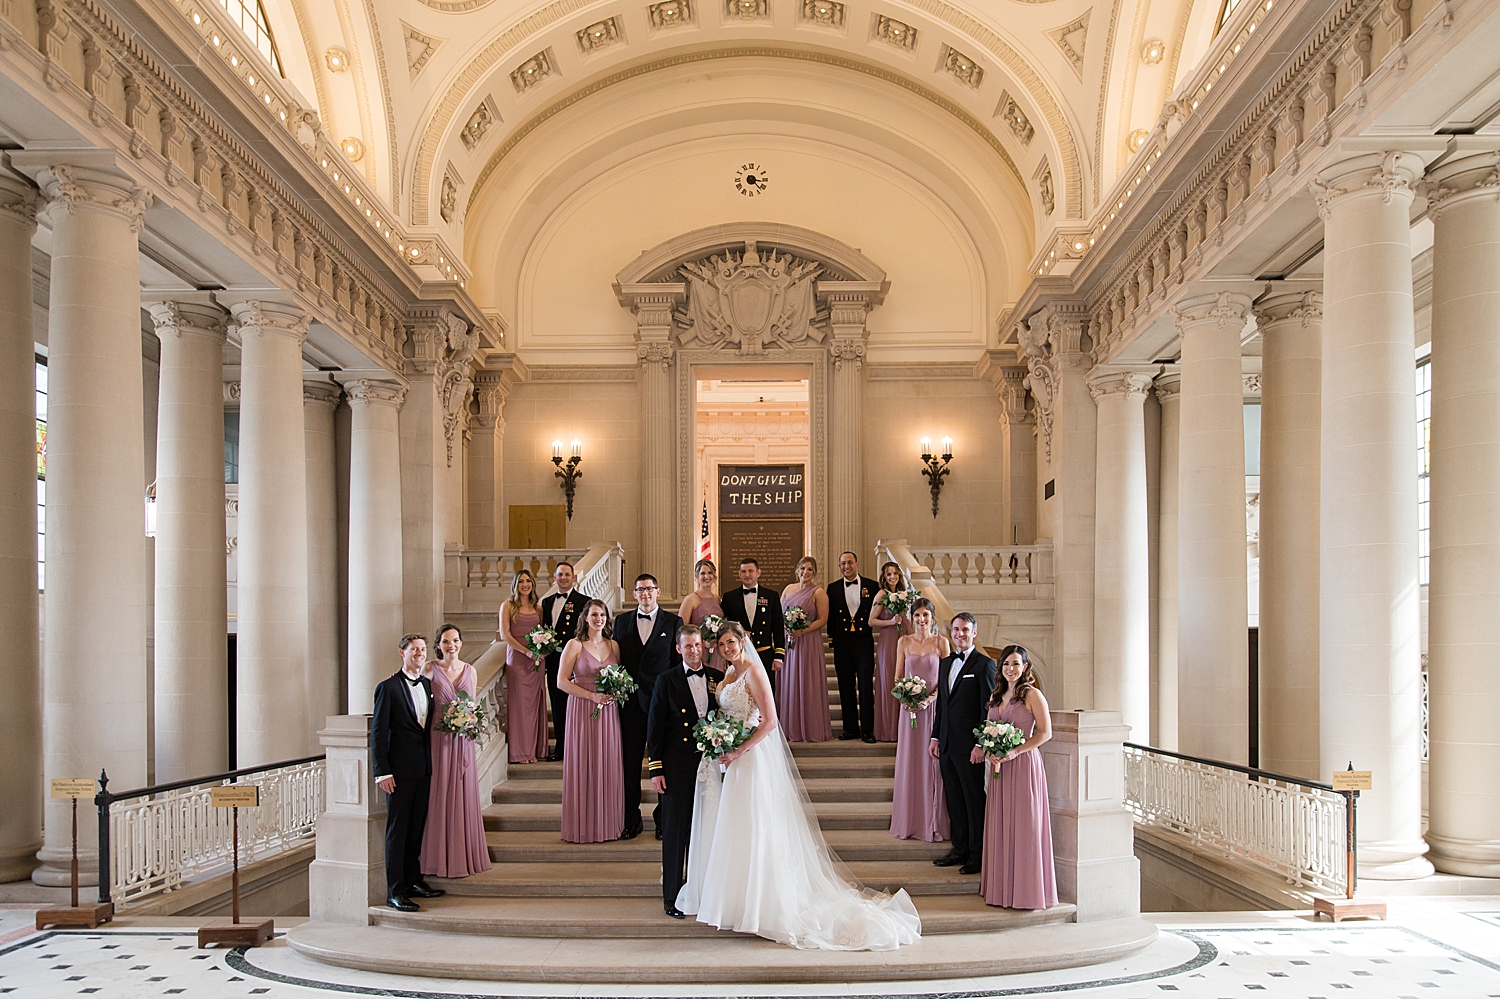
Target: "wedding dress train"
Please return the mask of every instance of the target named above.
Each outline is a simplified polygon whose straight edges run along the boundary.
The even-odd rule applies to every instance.
[[[801,949],[848,950],[888,950],[920,940],[920,918],[904,888],[893,896],[860,888],[827,846],[784,737],[779,728],[735,761],[720,782],[717,764],[706,760],[699,769],[686,881],[678,895],[677,908],[714,927],[755,934]],[[760,715],[747,683],[748,673],[719,688],[719,710],[754,725]]]

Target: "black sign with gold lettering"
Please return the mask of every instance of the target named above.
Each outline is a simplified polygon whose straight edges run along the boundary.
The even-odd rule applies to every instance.
[[[720,520],[779,518],[801,518],[804,512],[805,492],[804,465],[780,466],[719,466],[719,516]]]

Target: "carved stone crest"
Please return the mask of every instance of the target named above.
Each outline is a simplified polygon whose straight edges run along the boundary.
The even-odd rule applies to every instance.
[[[688,284],[688,302],[679,319],[684,345],[695,341],[707,347],[737,347],[742,355],[762,355],[768,345],[793,346],[809,340],[821,343],[825,332],[819,327],[814,283],[824,266],[776,251],[762,252],[751,239],[741,255],[731,250],[700,261],[691,261],[678,268]]]

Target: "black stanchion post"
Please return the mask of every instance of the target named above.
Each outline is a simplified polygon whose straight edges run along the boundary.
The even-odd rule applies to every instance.
[[[94,799],[98,812],[98,902],[103,903],[111,903],[111,882],[109,810],[114,797],[107,790],[108,781],[107,772],[102,769],[99,779],[99,789]]]

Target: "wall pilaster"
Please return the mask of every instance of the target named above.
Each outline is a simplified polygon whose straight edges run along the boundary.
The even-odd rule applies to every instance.
[[[401,637],[408,629],[403,620],[403,547],[400,540],[406,511],[403,506],[400,411],[408,390],[396,382],[360,379],[345,383],[351,411],[349,510],[349,663],[347,702],[354,713],[373,711],[373,692],[378,683],[392,672],[390,666]],[[434,640],[428,630],[440,624],[441,613],[412,627]]]
[[[328,716],[342,714],[340,706],[345,697],[346,673],[337,626],[339,607],[337,460],[335,413],[342,395],[337,383],[312,380],[303,384],[308,532],[308,627],[309,701],[307,716],[310,745],[318,745],[318,735]]]
[[[664,595],[681,595],[674,554],[677,530],[675,469],[678,443],[674,431],[676,346],[673,340],[673,307],[685,297],[684,284],[627,285],[622,292],[636,318],[637,356],[639,362],[641,486],[640,517],[641,553],[637,571],[656,575]]]
[[[872,304],[872,292],[860,290],[833,292],[825,296],[830,313],[830,356],[832,361],[829,408],[829,431],[833,446],[829,453],[828,526],[829,549],[825,554],[828,565],[836,565],[840,553],[845,549],[857,552],[869,551],[864,524],[864,446],[863,423],[865,323]]]

